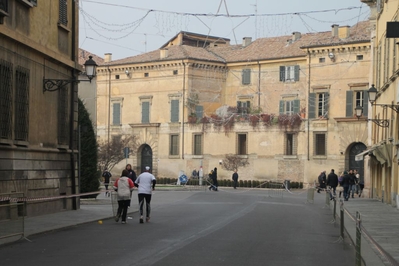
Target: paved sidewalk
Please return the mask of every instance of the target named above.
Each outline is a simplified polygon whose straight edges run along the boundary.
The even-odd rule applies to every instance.
[[[356,240],[356,217],[357,211],[360,215],[361,225],[362,230],[361,253],[365,265],[379,266],[388,265],[399,265],[399,210],[389,205],[383,203],[374,199],[358,198],[355,194],[355,198],[350,198],[349,201],[344,201],[344,224],[345,230],[355,246]],[[340,222],[340,198],[337,198],[336,213],[336,219],[338,225]],[[325,193],[319,194],[315,193],[321,197],[325,198]],[[333,201],[330,201],[330,207],[333,211]]]
[[[373,199],[356,198],[352,199],[344,203],[344,221],[345,229],[352,241],[355,242],[356,236],[356,223],[354,219],[358,210],[360,213],[363,229],[362,236],[362,243],[361,252],[365,265],[379,266],[388,265],[399,265],[399,210]],[[75,211],[68,211],[33,217],[25,218],[25,236],[28,240],[32,235],[74,226],[85,223],[95,222],[113,217],[113,213],[111,201],[111,197],[105,197],[104,192],[95,199],[82,199],[80,209]],[[157,208],[183,200],[194,194],[205,190],[201,190],[193,191],[188,190],[182,191],[162,191],[158,190],[154,192],[152,208]],[[132,217],[134,223],[138,217],[137,191],[134,191],[128,217]],[[315,192],[315,200],[324,202],[326,197],[324,193],[319,194]],[[337,200],[336,211],[337,215],[336,223],[339,227],[340,206]],[[330,207],[333,211],[333,201],[330,201]],[[7,241],[14,241],[18,239],[7,239]],[[5,243],[5,240],[0,240],[0,244]],[[223,188],[225,191],[229,188]],[[306,196],[307,193],[301,193]],[[367,235],[371,236],[370,240]]]

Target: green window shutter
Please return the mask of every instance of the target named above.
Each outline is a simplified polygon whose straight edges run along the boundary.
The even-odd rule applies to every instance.
[[[237,113],[242,113],[242,105],[241,101],[237,101]]]
[[[295,81],[299,81],[300,70],[299,65],[295,65],[294,68],[294,79]]]
[[[121,112],[121,104],[119,103],[114,103],[113,106],[113,123],[111,124],[116,125],[120,125],[121,123],[121,118],[120,120]]]
[[[368,92],[369,91],[365,90],[363,92],[363,115],[367,117],[368,115]]]
[[[322,115],[326,118],[330,117],[329,116],[329,92],[328,94],[327,92],[323,94],[325,95],[324,99],[325,113]]]
[[[198,119],[199,119],[203,118],[203,106],[197,106],[195,107],[195,111],[197,118]]]
[[[246,107],[246,113],[250,113],[251,109],[251,105],[250,101],[247,101],[246,104],[247,104]]]
[[[243,85],[247,85],[250,84],[251,80],[251,69],[243,69],[242,72],[242,83]]]
[[[282,81],[285,81],[285,66],[280,66],[279,69],[279,73],[280,79],[278,80]]]
[[[171,103],[171,122],[179,122],[179,100],[172,100]]]
[[[316,93],[309,93],[308,112],[309,119],[314,119],[316,116]]]
[[[295,114],[299,114],[300,110],[300,101],[299,99],[295,99],[293,102],[293,111]]]
[[[284,112],[285,101],[284,100],[280,100],[279,103],[279,114],[283,114]]]
[[[142,102],[142,119],[141,123],[149,123],[149,113],[150,109],[149,111],[150,103],[148,102]]]
[[[346,117],[352,117],[354,112],[353,101],[353,91],[349,91],[351,90],[347,91],[346,92]]]

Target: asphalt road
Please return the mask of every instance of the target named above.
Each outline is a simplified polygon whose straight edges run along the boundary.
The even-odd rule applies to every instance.
[[[174,199],[163,204],[156,204],[157,195],[152,196],[154,203],[150,223],[139,224],[137,212],[127,224],[116,223],[113,219],[105,220],[102,224],[90,223],[58,231],[30,237],[31,242],[22,240],[13,244],[0,247],[0,265],[6,266],[21,265],[61,266],[100,265],[160,265],[164,266],[189,265],[293,265],[297,266],[322,265],[354,265],[355,257],[354,247],[346,242],[336,242],[339,238],[339,225],[331,224],[332,216],[331,211],[324,207],[324,194],[316,194],[315,204],[306,204],[306,193],[284,193],[283,197],[276,195],[270,197],[268,191],[239,189],[214,192],[207,191],[193,192],[190,197],[179,198],[179,192],[162,192],[174,194]]]

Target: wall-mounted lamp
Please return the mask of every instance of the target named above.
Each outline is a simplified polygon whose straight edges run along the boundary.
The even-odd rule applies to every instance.
[[[376,124],[381,127],[389,127],[389,120],[385,119],[367,119],[367,121],[370,121]],[[358,119],[359,120],[362,115],[363,109],[362,107],[358,105],[355,109],[355,114]]]
[[[88,78],[88,80],[83,80],[71,79],[67,80],[63,79],[43,79],[43,92],[48,91],[55,91],[59,90],[63,88],[68,84],[73,83],[78,83],[81,81],[87,81],[91,82],[91,81],[96,75],[96,69],[97,65],[95,61],[92,58],[92,56],[89,56],[89,59],[84,63],[86,74]]]
[[[397,113],[399,113],[399,105],[387,104],[376,104],[375,101],[377,97],[378,93],[377,89],[375,87],[373,83],[371,87],[368,91],[368,94],[369,100],[372,105],[380,106],[384,106],[388,107],[392,109]]]
[[[127,76],[128,77],[130,77],[130,74],[129,69],[128,71],[126,68],[125,73]]]
[[[219,160],[219,165],[222,165],[223,162],[221,161],[223,160]]]
[[[328,55],[331,60],[335,60],[335,54],[332,52],[331,51]]]

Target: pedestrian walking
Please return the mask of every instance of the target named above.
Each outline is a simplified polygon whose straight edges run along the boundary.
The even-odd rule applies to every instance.
[[[105,191],[105,196],[110,196],[110,191],[109,193],[108,188],[112,174],[107,170],[109,169],[105,168],[103,173],[102,174],[104,184],[106,192]]]
[[[145,200],[146,208],[146,222],[150,222],[150,217],[151,209],[150,204],[152,195],[152,191],[155,190],[156,180],[156,178],[150,172],[149,174],[150,168],[151,167],[147,166],[146,165],[145,170],[145,171],[138,176],[135,183],[138,188],[138,197],[139,205],[140,217],[139,222],[143,223],[144,206],[144,202]]]
[[[239,177],[236,169],[235,168],[233,175],[232,174],[233,186],[235,190],[238,184],[238,177]]]
[[[121,217],[122,223],[122,224],[126,224],[127,211],[129,204],[130,206],[131,196],[131,191],[133,190],[134,186],[132,180],[127,177],[128,173],[126,169],[122,171],[121,177],[116,180],[113,187],[115,191],[117,191],[118,208],[117,213],[115,217],[115,221],[118,222]]]
[[[192,177],[190,178],[194,179],[197,179],[199,175],[199,173],[195,168],[192,172]]]
[[[360,175],[356,169],[354,171],[355,181],[356,185],[355,183],[355,192],[358,196],[359,192],[359,187]]]
[[[354,173],[353,170],[349,170],[349,188],[348,193],[349,191],[349,198],[352,193],[352,198],[354,198],[354,196],[356,188],[356,178]]]
[[[350,176],[347,171],[344,171],[344,174],[342,182],[343,186],[344,201],[348,201],[350,196],[350,190],[349,192],[350,184]]]
[[[127,164],[125,168],[125,171],[126,169],[128,173],[127,177],[130,179],[131,179],[132,182],[135,183],[137,177],[135,172],[132,168],[131,164]],[[128,207],[130,207],[130,202],[129,200]]]
[[[343,192],[343,182],[344,172],[342,172],[338,178],[338,182],[339,186],[337,187],[337,191],[339,191],[339,197],[340,199]]]
[[[326,171],[322,171],[318,177],[319,186],[317,192],[318,193],[320,193],[320,190],[324,190],[326,187]]]
[[[217,174],[217,170],[216,166],[212,172],[211,170],[210,177],[211,179],[213,184],[211,184],[210,188],[209,186],[209,190],[211,190],[218,191],[218,187]]]
[[[338,176],[334,173],[334,169],[331,169],[331,171],[328,176],[327,179],[326,183],[330,188],[330,200],[332,200],[336,195],[336,188],[338,185]]]

